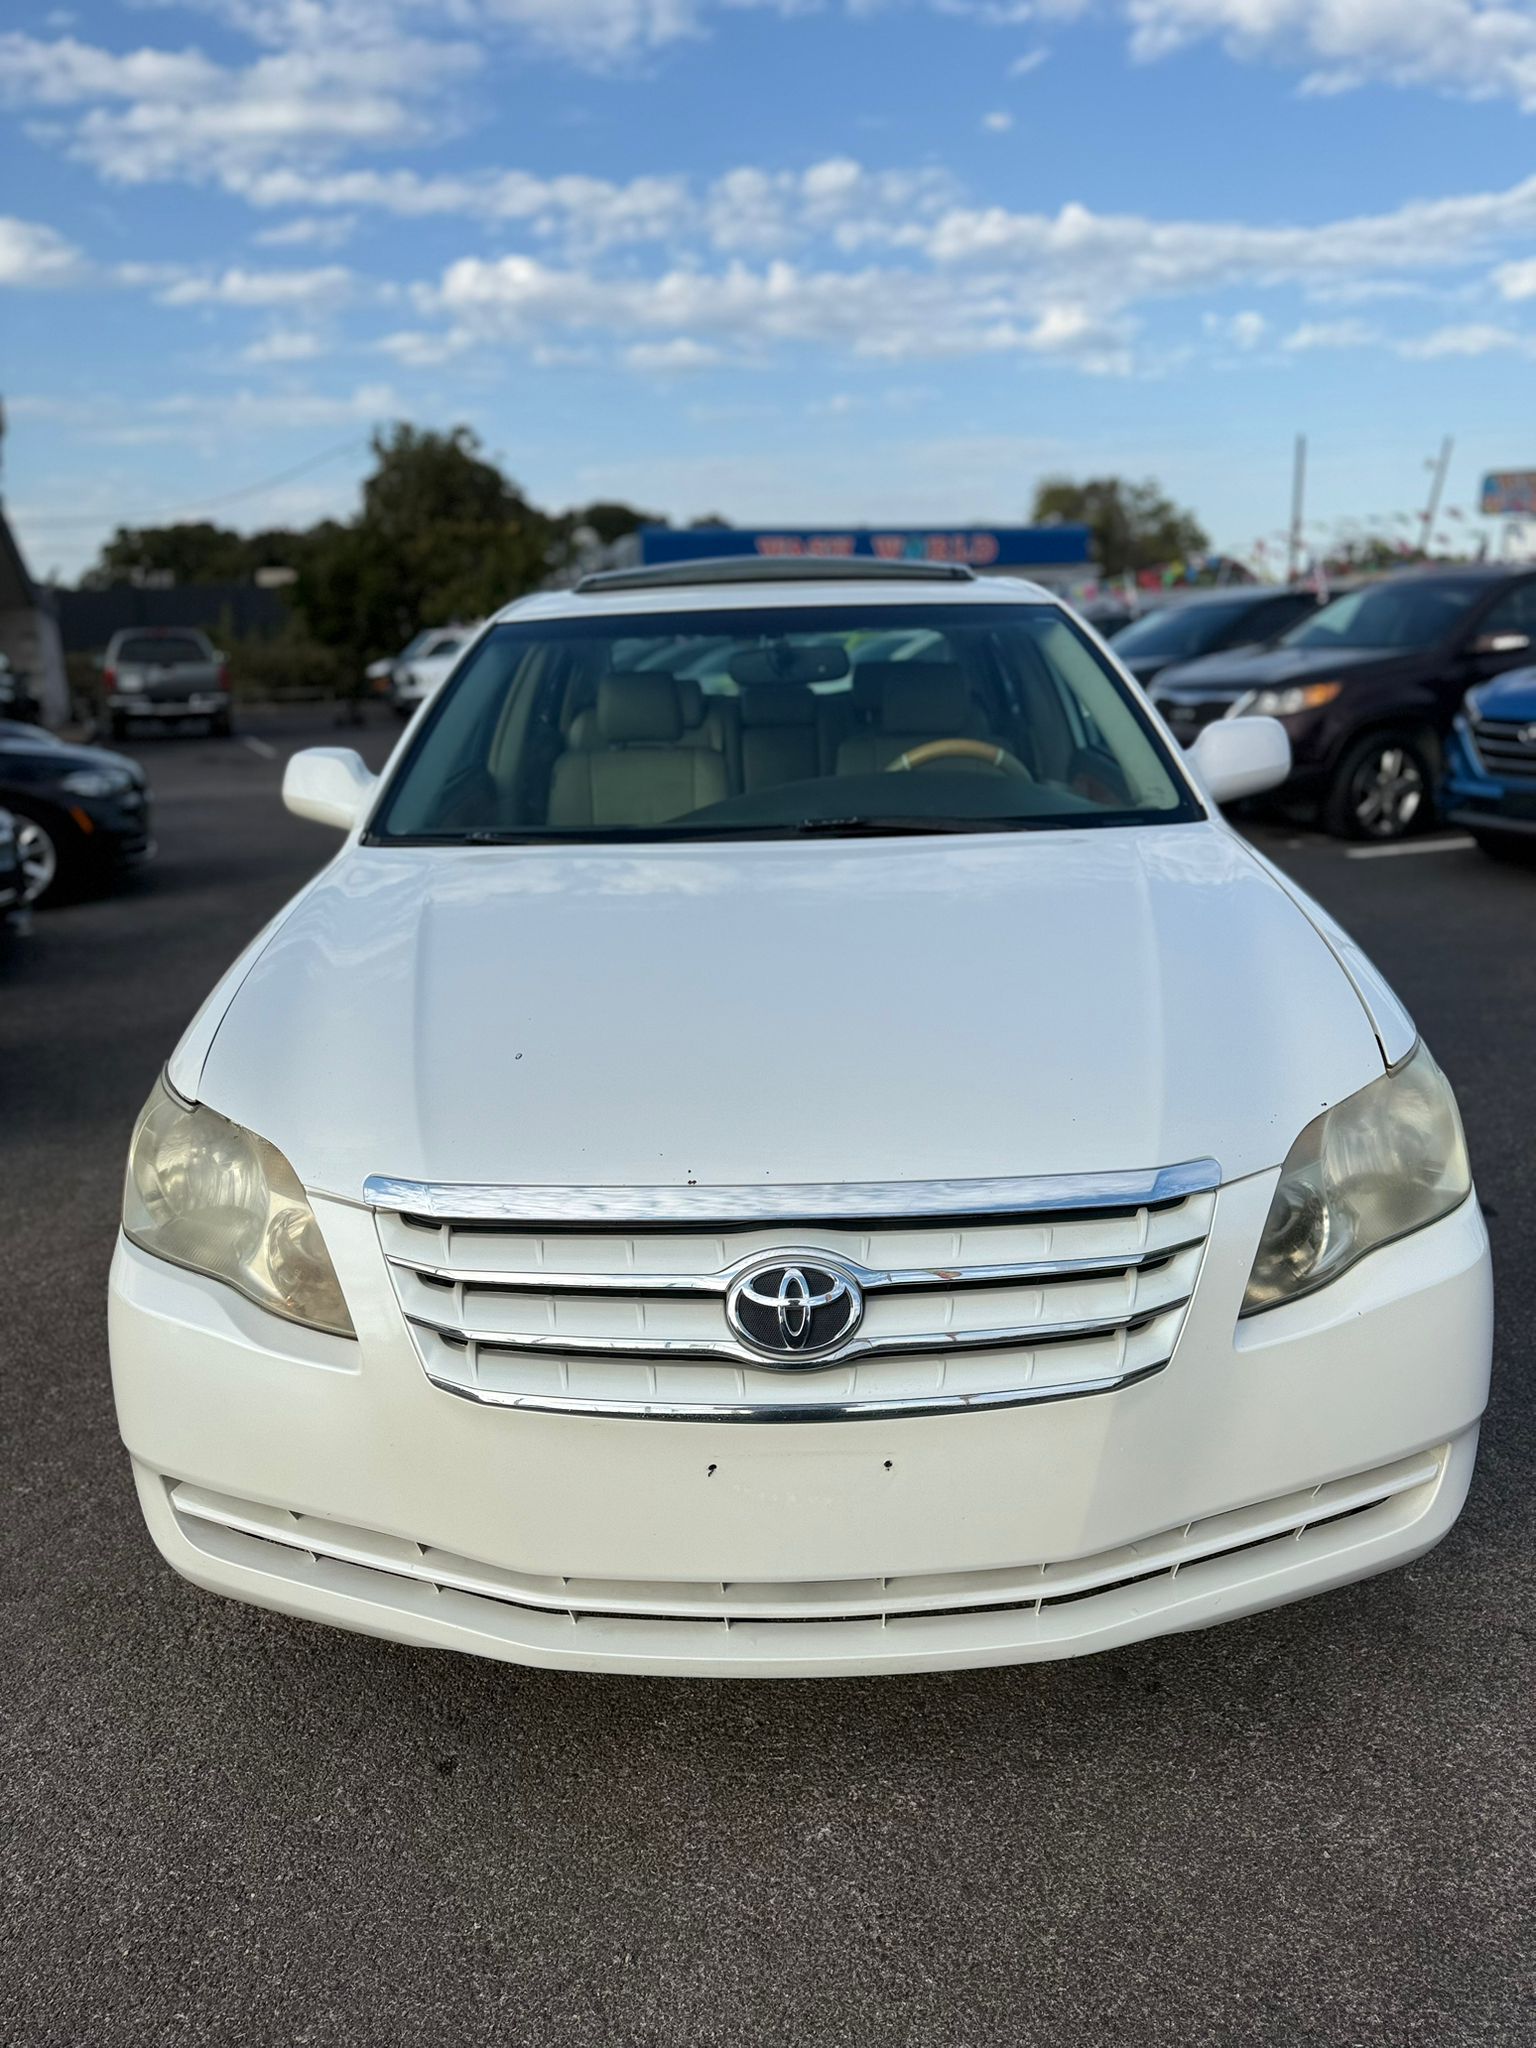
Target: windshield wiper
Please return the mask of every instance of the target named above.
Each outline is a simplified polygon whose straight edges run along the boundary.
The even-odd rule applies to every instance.
[[[917,836],[935,834],[975,834],[998,830],[1021,829],[1027,821],[987,818],[974,819],[947,817],[924,819],[907,816],[893,817],[856,815],[847,817],[802,819],[774,829],[788,836]]]

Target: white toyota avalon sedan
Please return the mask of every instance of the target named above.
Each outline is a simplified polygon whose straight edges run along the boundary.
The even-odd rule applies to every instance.
[[[346,832],[342,850],[227,971],[171,1056],[134,1133],[110,1297],[116,1405],[150,1533],[178,1572],[231,1597],[391,1638],[569,1669],[769,1676],[915,1671],[1058,1657],[1247,1614],[1413,1560],[1447,1533],[1468,1491],[1492,1348],[1489,1254],[1452,1093],[1397,999],[1345,934],[1230,830],[1215,806],[1284,776],[1288,743],[1267,719],[1216,722],[1183,758],[1124,671],[1062,605],[1031,585],[943,569],[846,563],[704,565],[612,575],[513,605],[483,632],[376,779],[346,750],[299,753],[287,766],[286,803]]]

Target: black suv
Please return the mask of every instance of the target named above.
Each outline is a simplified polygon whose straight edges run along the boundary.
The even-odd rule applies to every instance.
[[[1336,836],[1383,840],[1398,838],[1431,820],[1442,768],[1443,744],[1467,688],[1529,660],[1536,637],[1536,570],[1489,565],[1409,571],[1351,591],[1309,616],[1266,651],[1212,656],[1163,671],[1150,694],[1179,741],[1189,744],[1206,722],[1249,711],[1278,717],[1291,736],[1294,766],[1284,794],[1306,801]]]

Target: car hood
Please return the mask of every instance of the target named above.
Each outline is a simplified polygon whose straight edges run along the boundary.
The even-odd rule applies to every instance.
[[[1316,678],[1361,677],[1370,674],[1411,670],[1434,665],[1432,655],[1418,650],[1349,649],[1278,646],[1243,652],[1218,653],[1164,669],[1158,679],[1159,688],[1217,689],[1279,687]]]
[[[1469,703],[1474,704],[1478,716],[1491,720],[1536,720],[1536,668],[1524,668],[1507,674],[1479,687],[1469,694]]]
[[[48,736],[32,739],[0,734],[0,781],[6,781],[8,768],[23,768],[27,780],[34,782],[57,778],[74,771],[107,769],[126,771],[137,781],[143,781],[143,771],[130,757],[103,748],[62,742]]]
[[[369,1174],[446,1182],[719,1185],[1066,1173],[1154,1167],[1214,1156],[1228,1178],[1279,1163],[1306,1122],[1383,1071],[1379,1045],[1355,988],[1309,918],[1224,826],[1208,824],[947,839],[588,850],[351,848],[317,880],[226,983],[233,1000],[207,1006],[171,1066],[177,1085],[279,1145],[309,1187],[355,1199]]]

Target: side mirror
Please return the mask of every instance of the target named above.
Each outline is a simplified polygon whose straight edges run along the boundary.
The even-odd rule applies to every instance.
[[[1263,716],[1247,716],[1217,720],[1203,727],[1185,756],[1212,802],[1220,805],[1277,787],[1285,781],[1291,772],[1292,756],[1290,737],[1277,719]]]
[[[1530,635],[1520,632],[1494,632],[1480,635],[1472,640],[1469,651],[1473,656],[1503,656],[1521,653],[1530,649],[1532,643]]]
[[[338,748],[314,748],[301,751],[288,758],[281,793],[286,809],[298,816],[349,831],[362,815],[377,783],[355,750]]]

